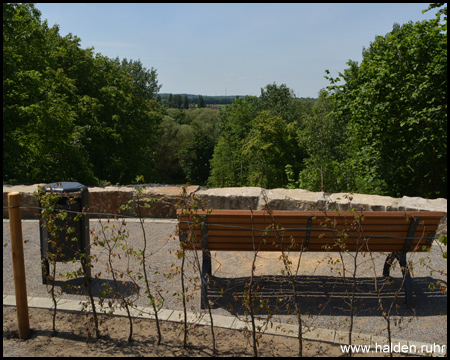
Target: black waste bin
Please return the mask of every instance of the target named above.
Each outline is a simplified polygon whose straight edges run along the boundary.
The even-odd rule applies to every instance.
[[[54,183],[46,184],[44,188],[46,192],[62,193],[55,207],[55,209],[68,211],[68,217],[64,220],[57,219],[55,224],[63,229],[59,235],[58,245],[65,245],[56,260],[57,261],[71,260],[77,258],[76,254],[82,252],[88,256],[90,255],[89,238],[89,214],[82,215],[80,220],[74,220],[78,212],[87,211],[89,201],[88,190],[86,186],[77,182],[56,182]],[[49,262],[47,256],[47,251],[54,253],[53,246],[48,242],[49,236],[47,228],[41,225],[40,232],[41,257],[43,261],[42,274],[42,281],[45,285],[47,281],[47,274],[49,274]],[[66,226],[74,228],[75,232],[66,234]],[[87,269],[88,280],[91,278],[90,266]],[[71,241],[73,237],[77,237],[79,241]],[[40,202],[38,207],[42,208]]]

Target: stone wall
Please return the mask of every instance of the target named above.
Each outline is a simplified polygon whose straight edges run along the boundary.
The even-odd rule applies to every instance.
[[[441,211],[445,213],[445,217],[441,222],[438,233],[447,234],[447,199],[426,199],[418,197],[410,197],[394,198],[386,196],[340,193],[329,194],[322,192],[312,192],[300,189],[264,189],[257,187],[223,188],[202,189],[198,186],[194,185],[187,188],[188,195],[195,194],[200,198],[205,200],[208,208],[219,209],[244,209],[261,210],[266,206],[274,210],[331,210],[333,205],[342,210],[346,210],[352,207],[373,211]],[[93,187],[89,188],[89,211],[94,214],[90,217],[105,217],[109,214],[133,215],[138,210],[143,217],[164,218],[175,218],[177,202],[182,190],[180,187],[152,187],[144,190],[139,205],[134,200],[130,204],[130,209],[125,211],[119,210],[120,206],[128,203],[136,194],[134,187],[128,186],[118,187],[110,186],[105,188]],[[30,185],[9,185],[3,184],[3,217],[8,219],[7,202],[7,193],[15,191],[21,192],[21,206],[35,208],[21,209],[22,218],[38,218],[38,202],[33,193],[40,184]],[[144,201],[158,200],[150,208],[144,207]]]

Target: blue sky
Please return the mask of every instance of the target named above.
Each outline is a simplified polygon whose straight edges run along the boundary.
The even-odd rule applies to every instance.
[[[436,9],[422,15],[421,10],[428,8],[428,3],[338,4],[298,4],[242,3],[210,4],[140,3],[136,4],[104,3],[99,4],[37,3],[35,7],[42,12],[42,20],[47,19],[50,26],[58,23],[62,37],[70,33],[81,38],[81,48],[95,47],[95,51],[112,58],[140,60],[147,69],[156,68],[162,93],[188,93],[214,96],[227,95],[260,95],[261,89],[271,83],[286,84],[299,97],[317,97],[319,90],[327,86],[328,82],[324,77],[326,68],[330,70],[332,76],[336,76],[347,67],[346,63],[349,59],[362,62],[362,47],[368,47],[377,35],[384,35],[392,30],[392,24],[435,18]]]

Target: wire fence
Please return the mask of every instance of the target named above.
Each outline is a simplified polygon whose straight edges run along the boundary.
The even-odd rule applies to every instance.
[[[337,233],[345,236],[354,237],[360,237],[362,235],[336,229],[322,228],[314,228],[294,227],[274,229],[267,228],[263,230],[242,226],[234,225],[230,225],[208,222],[208,225],[226,228],[238,229],[252,231],[276,232],[295,231],[321,231]],[[121,218],[139,220],[147,219],[143,217],[109,213],[104,213],[84,212],[61,209],[55,209],[53,209],[56,211],[76,214],[89,215],[93,215],[110,216],[116,218]],[[403,236],[375,235],[371,235],[370,238],[379,238],[402,239],[410,239],[414,240],[423,239],[423,235],[419,237]],[[32,209],[43,210],[46,208],[40,207],[20,206],[19,209]],[[193,221],[178,220],[178,223],[182,224],[182,223],[194,225],[198,225],[198,223]],[[437,240],[439,237],[435,235],[428,237],[433,240]],[[3,206],[4,209],[13,208],[17,207]]]

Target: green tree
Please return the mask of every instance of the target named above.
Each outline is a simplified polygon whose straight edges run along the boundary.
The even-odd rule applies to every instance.
[[[251,121],[251,129],[244,142],[242,149],[243,156],[247,159],[249,171],[248,176],[248,185],[270,188],[282,187],[286,185],[287,181],[285,169],[287,164],[297,164],[302,162],[302,153],[298,146],[298,138],[296,128],[293,123],[287,124],[280,116],[272,116],[269,111],[262,111],[256,118]]]
[[[310,114],[306,115],[303,119],[304,128],[300,135],[301,143],[304,145],[309,156],[304,161],[305,167],[301,172],[299,178],[299,183],[294,186],[312,191],[321,191],[332,192],[349,191],[351,187],[348,182],[352,175],[348,173],[346,166],[340,166],[346,159],[345,145],[347,138],[346,139],[345,125],[338,122],[336,118],[332,116],[333,104],[332,98],[326,90],[321,90],[318,99],[315,103]]]
[[[258,112],[266,110],[275,116],[279,116],[288,123],[294,122],[299,120],[299,115],[297,111],[297,107],[295,101],[295,96],[293,90],[289,89],[285,84],[278,86],[274,82],[273,84],[269,84],[264,88],[261,89],[261,94],[258,100],[257,105]]]
[[[286,173],[286,166],[290,167],[291,171],[297,174],[302,170],[304,159],[306,155],[303,144],[299,140],[299,130],[302,123],[301,119],[302,113],[309,107],[303,103],[297,102],[291,90],[284,85],[270,84],[260,90],[262,94],[260,98],[248,96],[241,98],[236,98],[231,106],[219,111],[220,136],[211,161],[211,175],[208,182],[211,186],[245,186],[282,187],[288,185],[288,177]]]
[[[190,122],[190,118],[187,117],[185,111],[181,109],[169,109],[168,112],[169,116],[179,124],[189,124]]]
[[[150,180],[156,177],[154,166],[157,128],[162,118],[161,110],[157,102],[153,100],[149,100],[142,96],[136,96],[134,80],[127,68],[117,62],[97,54],[95,64],[99,68],[95,73],[95,82],[98,87],[95,96],[99,103],[99,107],[90,130],[90,135],[96,140],[89,143],[89,152],[96,155],[92,160],[100,179],[106,179],[114,183],[133,183],[137,173]]]
[[[88,62],[91,55],[90,50],[79,50],[80,39],[71,35],[60,37],[57,25],[49,28],[46,21],[42,23],[40,19],[41,13],[31,4],[3,4],[3,137],[4,149],[3,158],[4,180],[11,182],[40,182],[63,178],[67,180],[77,179],[89,183],[95,182],[93,174],[84,145],[87,128],[77,123],[78,101],[79,97],[75,80],[70,77],[73,72],[73,66],[82,66]]]
[[[205,106],[204,100],[202,95],[199,95],[198,98],[198,107],[200,108],[204,108]]]
[[[188,108],[189,110],[189,104],[188,97],[185,95],[183,98],[183,109],[187,110]]]
[[[156,168],[160,176],[159,181],[170,183],[184,183],[189,182],[203,185],[209,177],[210,169],[210,160],[212,156],[214,148],[218,140],[219,132],[217,111],[207,108],[197,108],[188,110],[178,109],[168,109],[167,113],[160,127],[160,132],[158,144]]]
[[[180,94],[177,94],[173,95],[173,107],[177,109],[181,109],[182,105],[182,99]]]
[[[4,180],[11,182],[29,182],[78,181],[88,185],[96,185],[100,179],[112,182],[133,182],[137,173],[150,180],[154,177],[154,158],[156,130],[162,116],[160,107],[154,100],[150,100],[159,88],[154,69],[147,71],[140,62],[112,60],[99,54],[94,55],[93,49],[81,49],[79,38],[71,34],[61,37],[57,24],[50,29],[45,21],[41,21],[39,11],[31,4],[3,4],[3,22],[4,26],[3,39],[3,100]]]
[[[192,142],[188,147],[184,148],[182,153],[179,153],[180,157],[180,164],[184,172],[186,180],[190,183],[200,184],[201,185],[205,184],[208,179],[210,172],[210,160],[213,154],[215,143],[213,138],[210,133],[196,122],[194,122],[191,127],[193,134],[193,138]]]
[[[428,8],[422,11],[422,13],[424,13],[431,10],[431,9],[443,7],[443,8],[438,10],[436,13],[436,18],[440,23],[441,19],[442,14],[443,15],[443,19],[442,20],[446,23],[441,25],[441,30],[445,32],[447,31],[447,9],[446,5],[445,7],[443,6],[447,4],[445,3],[431,3]]]
[[[248,172],[248,165],[246,160],[242,153],[242,148],[247,135],[251,128],[251,121],[256,115],[256,110],[254,106],[255,97],[247,97],[245,100],[241,98],[235,100],[232,105],[219,111],[219,125],[220,137],[214,151],[211,161],[211,173],[208,181],[209,185],[218,187],[233,186],[244,186],[247,184]]]
[[[140,60],[135,61],[131,60],[129,61],[125,58],[121,61],[121,66],[125,68],[132,78],[136,96],[139,96],[149,100],[155,100],[155,97],[162,85],[158,85],[157,74],[156,70],[152,67],[149,71],[145,68]],[[120,61],[117,56],[116,61],[118,62]]]
[[[368,49],[363,49],[363,59],[360,67],[354,62],[348,61],[349,68],[340,75],[346,83],[340,87],[336,84],[339,79],[330,78],[331,84],[330,89],[334,91],[335,105],[333,116],[342,123],[348,123],[348,163],[354,173],[355,191],[395,196],[447,197],[447,189],[447,34],[437,18],[414,23],[410,22],[403,25],[394,24],[392,31],[385,36],[378,36]]]
[[[190,146],[186,150],[191,156],[186,159],[180,159],[181,165],[183,167],[187,181],[202,185],[206,183],[209,177],[211,165],[210,161],[213,155],[214,149],[218,139],[218,122],[217,111],[207,108],[201,109],[194,109],[190,111],[188,116],[192,119],[190,124],[193,132],[193,140]]]
[[[174,119],[169,116],[166,116],[161,123],[158,140],[157,149],[156,169],[158,174],[158,180],[167,183],[186,183],[186,177],[180,162],[181,159],[185,159],[185,161],[190,161],[186,158],[193,156],[185,149],[189,149],[194,140],[192,129],[189,125],[177,123]]]

